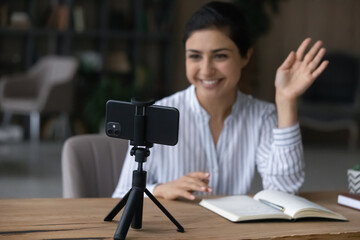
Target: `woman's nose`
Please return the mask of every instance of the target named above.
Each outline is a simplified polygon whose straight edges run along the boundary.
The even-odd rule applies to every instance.
[[[201,64],[200,68],[200,72],[202,76],[210,76],[212,75],[216,72],[212,62],[210,59],[204,59]]]

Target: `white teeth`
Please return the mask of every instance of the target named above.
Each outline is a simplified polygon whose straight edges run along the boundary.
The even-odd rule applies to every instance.
[[[214,84],[218,82],[218,80],[202,80],[203,83],[209,85],[210,85]]]

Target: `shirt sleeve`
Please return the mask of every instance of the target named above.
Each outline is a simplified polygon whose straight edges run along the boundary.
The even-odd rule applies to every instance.
[[[259,144],[256,156],[257,166],[259,172],[262,177],[263,185],[264,189],[280,190],[285,192],[294,193],[298,192],[304,181],[305,175],[305,166],[303,154],[303,148],[300,127],[298,123],[292,126],[285,128],[277,128],[277,117],[275,108],[264,116],[261,126],[259,140]]]

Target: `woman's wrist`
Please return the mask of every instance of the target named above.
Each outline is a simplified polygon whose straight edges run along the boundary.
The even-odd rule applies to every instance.
[[[297,105],[297,98],[290,98],[283,95],[277,92],[276,95],[276,100],[275,98],[277,108],[278,116],[278,127],[281,128],[289,127],[294,125],[298,122]]]

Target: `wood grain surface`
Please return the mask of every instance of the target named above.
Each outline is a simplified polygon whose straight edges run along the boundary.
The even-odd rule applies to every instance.
[[[306,198],[332,210],[341,213],[350,220],[348,222],[314,219],[301,220],[294,222],[276,220],[239,223],[233,223],[221,217],[198,205],[199,199],[193,202],[185,201],[173,201],[159,200],[165,207],[180,223],[185,229],[185,233],[176,232],[176,227],[167,218],[149,199],[145,199],[144,204],[142,227],[140,230],[129,229],[126,239],[360,239],[360,211],[353,210],[336,204],[337,192],[323,192],[321,193],[305,193],[301,195]],[[112,222],[104,222],[103,219],[114,206],[118,203],[119,199],[94,199],[0,199],[0,239],[108,239],[112,239],[122,213],[122,210]]]

